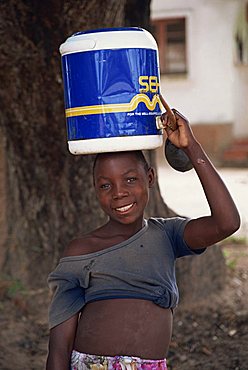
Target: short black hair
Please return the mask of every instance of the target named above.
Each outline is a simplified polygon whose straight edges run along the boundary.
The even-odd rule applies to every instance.
[[[150,169],[150,167],[142,151],[140,150],[136,150],[134,151],[130,151],[114,152],[100,153],[96,154],[93,165],[93,178],[94,180],[94,175],[96,164],[99,158],[103,157],[104,156],[113,155],[119,153],[117,154],[131,153],[135,155],[138,161],[142,163],[146,172]]]

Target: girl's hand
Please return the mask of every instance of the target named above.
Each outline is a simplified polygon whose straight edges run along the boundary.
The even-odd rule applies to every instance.
[[[167,135],[169,140],[177,147],[182,149],[186,149],[191,146],[192,143],[196,142],[196,140],[191,129],[189,125],[189,122],[186,117],[185,117],[179,112],[175,109],[171,109],[175,117],[176,122],[176,126],[171,120],[170,116],[167,112],[163,114],[162,113],[161,120],[162,122]]]

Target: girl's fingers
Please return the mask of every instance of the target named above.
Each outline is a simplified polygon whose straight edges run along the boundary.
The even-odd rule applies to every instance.
[[[168,115],[166,111],[165,113],[162,114],[160,118],[163,124],[165,125],[166,124],[168,119]]]
[[[175,131],[178,127],[177,120],[178,122],[178,117],[175,116],[175,114],[172,120],[171,115],[166,112],[167,113],[162,114],[161,119],[162,122],[165,130],[170,129],[171,131]]]
[[[166,130],[167,137],[170,137],[171,134],[173,134],[174,130],[173,131],[170,127],[166,126],[168,127],[165,127],[165,132]]]
[[[181,117],[185,122],[189,123],[188,119],[181,113],[175,109],[173,108],[172,110],[177,117],[178,115],[180,119]]]

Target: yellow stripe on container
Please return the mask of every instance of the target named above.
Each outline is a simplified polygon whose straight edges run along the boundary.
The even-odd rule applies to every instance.
[[[151,101],[147,95],[143,94],[136,94],[129,103],[117,104],[93,105],[95,106],[85,106],[65,109],[66,117],[73,117],[83,115],[101,114],[110,113],[126,112],[130,112],[136,109],[139,103],[143,102],[150,111],[154,110],[157,103],[161,104],[160,100],[158,95],[154,95],[152,101]]]

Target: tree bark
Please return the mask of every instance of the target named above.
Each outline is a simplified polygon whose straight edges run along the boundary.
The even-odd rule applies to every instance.
[[[67,151],[62,82],[60,64],[59,45],[74,32],[104,27],[131,26],[139,26],[149,29],[150,1],[130,0],[74,0],[45,0],[41,1],[29,0],[9,0],[0,3],[0,33],[2,41],[0,45],[0,78],[1,82],[0,101],[1,106],[0,123],[3,136],[0,147],[3,152],[2,165],[5,176],[0,179],[4,193],[2,208],[6,210],[4,219],[0,219],[0,230],[4,230],[6,237],[1,239],[0,267],[4,273],[19,279],[31,286],[46,286],[46,277],[57,262],[60,254],[64,247],[72,237],[96,227],[104,221],[105,217],[97,204],[91,179],[93,156],[73,156]],[[163,203],[157,183],[151,195],[147,215],[158,216],[172,216],[176,214]],[[193,261],[184,265],[184,272],[190,275],[194,270]],[[150,151],[147,155],[155,166],[154,154]],[[212,284],[208,284],[209,292],[213,290]],[[219,257],[219,264],[223,266]]]
[[[1,3],[1,14],[0,25],[2,41],[0,48],[1,55],[0,68],[1,89],[0,96],[1,109],[0,116],[1,126],[5,137],[6,183],[6,197],[8,206],[5,218],[8,236],[4,243],[1,263],[5,273],[33,285],[45,284],[47,274],[56,263],[61,252],[70,239],[78,233],[83,233],[101,223],[106,218],[99,208],[95,198],[91,178],[93,156],[72,156],[67,150],[62,81],[61,76],[59,46],[71,34],[80,30],[123,25],[125,1],[107,0],[74,1],[46,0],[41,2],[35,1],[11,1]]]

